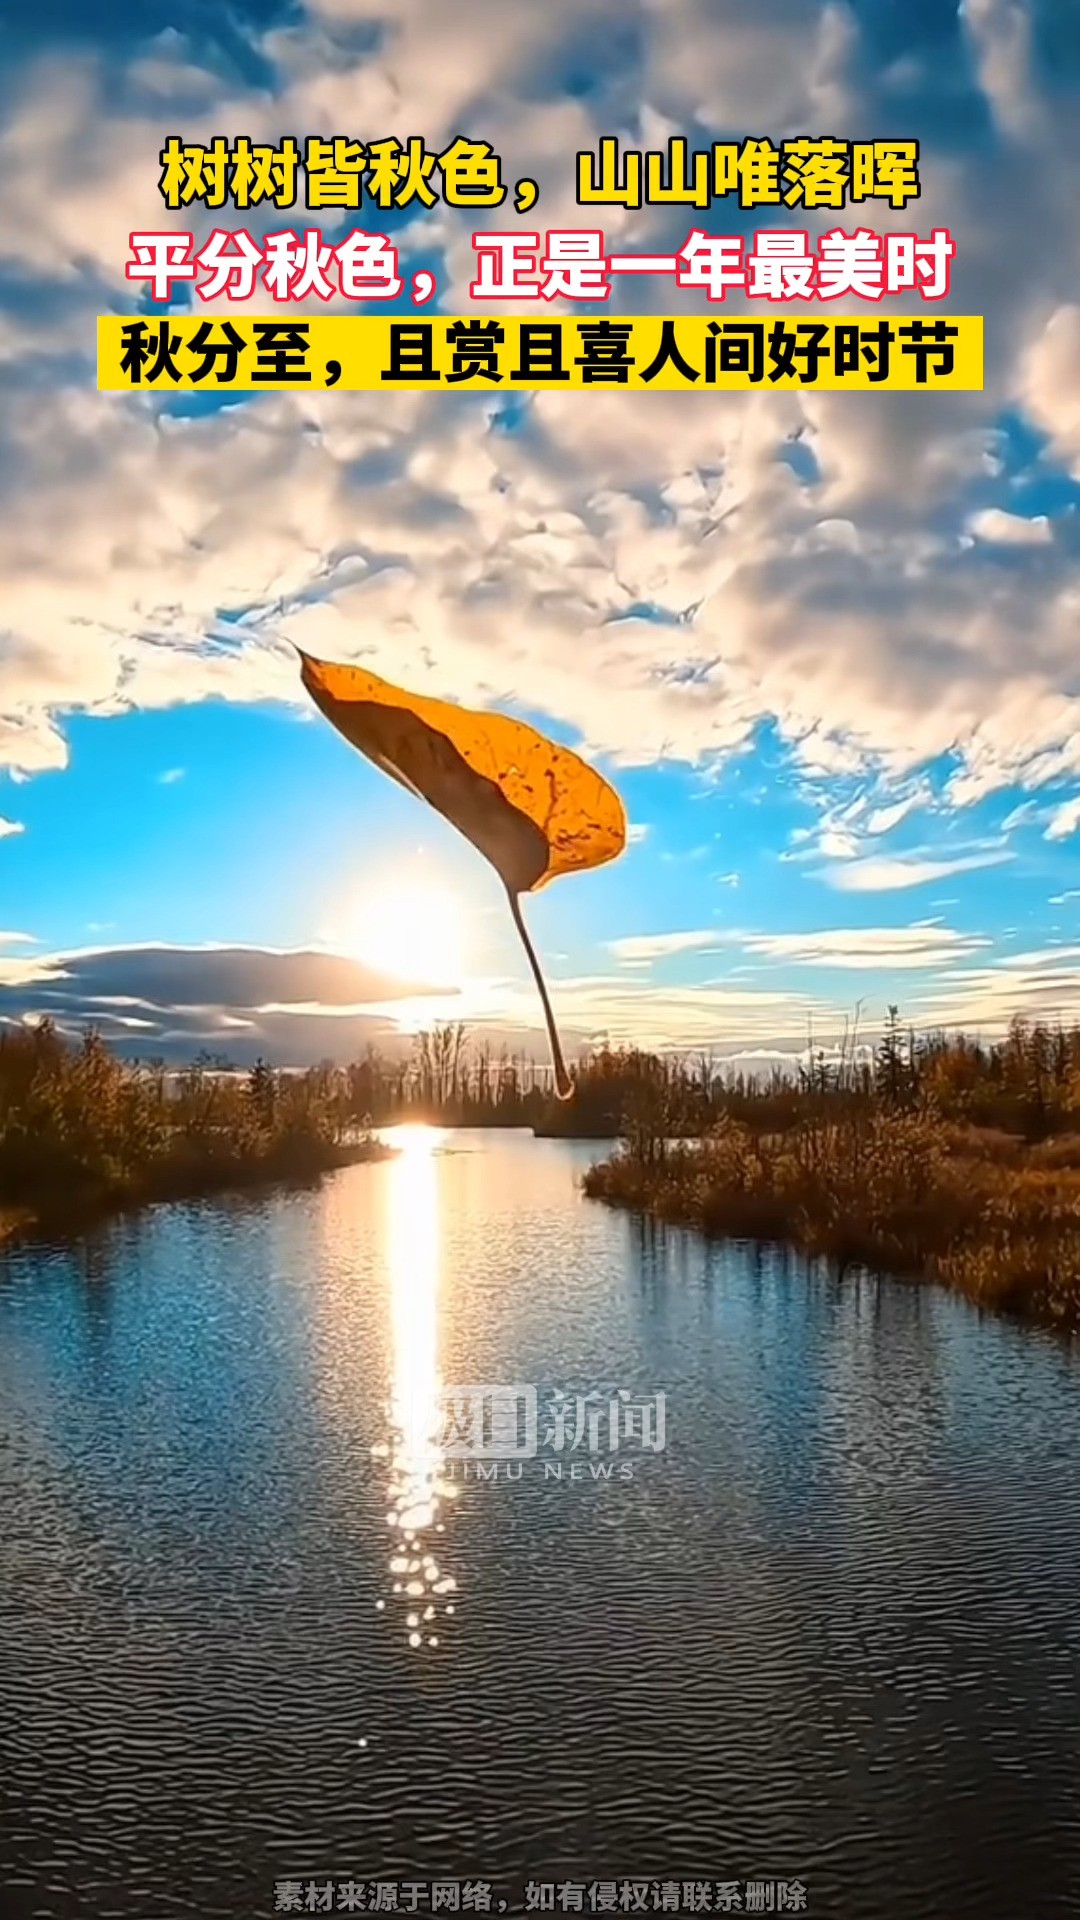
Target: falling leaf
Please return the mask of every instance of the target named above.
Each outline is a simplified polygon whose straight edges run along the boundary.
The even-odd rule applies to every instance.
[[[527,724],[500,714],[474,711],[399,688],[363,668],[319,661],[301,653],[303,683],[324,715],[348,741],[394,779],[435,808],[478,848],[500,875],[540,994],[548,1028],[559,1098],[568,1098],[573,1089],[562,1055],[546,987],[521,914],[519,895],[537,890],[561,874],[597,867],[620,855],[626,844],[626,814],[617,792],[574,752],[549,740]]]

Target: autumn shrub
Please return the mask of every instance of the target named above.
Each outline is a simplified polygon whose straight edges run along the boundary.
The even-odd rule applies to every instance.
[[[330,1163],[349,1137],[357,1149],[346,1076],[327,1066],[292,1075],[275,1073],[261,1062],[250,1074],[222,1072],[199,1060],[171,1077],[161,1068],[121,1060],[91,1031],[79,1043],[65,1040],[47,1023],[0,1034],[0,1205],[54,1208],[96,1197],[182,1192],[278,1172],[307,1172]]]
[[[1080,1168],[1064,1157],[983,1131],[950,1127],[931,1109],[868,1112],[831,1121],[813,1118],[782,1133],[764,1134],[726,1118],[696,1143],[683,1145],[662,1164],[641,1161],[631,1136],[611,1158],[590,1169],[583,1184],[590,1195],[722,1235],[789,1242],[816,1256],[944,1282],[981,1304],[1080,1325]]]

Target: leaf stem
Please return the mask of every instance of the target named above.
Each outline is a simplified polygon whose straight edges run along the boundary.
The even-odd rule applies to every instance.
[[[519,896],[508,887],[507,892],[512,916],[527,955],[544,1010],[554,1070],[556,1094],[560,1100],[568,1100],[573,1096],[574,1086],[566,1066],[545,982],[521,912]]]

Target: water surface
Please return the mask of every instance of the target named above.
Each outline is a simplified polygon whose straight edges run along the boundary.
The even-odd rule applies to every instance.
[[[270,1914],[279,1878],[540,1880],[799,1878],[813,1913],[849,1920],[1000,1920],[1080,1911],[1079,1357],[1043,1333],[989,1320],[946,1295],[867,1280],[842,1284],[798,1261],[646,1226],[582,1199],[574,1175],[597,1151],[517,1134],[417,1134],[395,1162],[346,1169],[312,1189],[162,1207],[118,1220],[71,1245],[21,1250],[0,1261],[0,1778],[6,1913],[50,1920]],[[542,1414],[554,1391],[666,1401],[665,1448],[594,1479],[583,1447],[574,1479],[526,1463],[519,1480],[475,1481],[401,1440],[403,1416],[441,1382],[534,1383]]]

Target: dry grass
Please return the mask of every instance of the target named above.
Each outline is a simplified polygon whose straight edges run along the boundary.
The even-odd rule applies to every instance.
[[[589,1170],[584,1184],[588,1194],[718,1235],[786,1241],[813,1255],[937,1281],[985,1306],[1074,1328],[1080,1325],[1080,1137],[1072,1133],[1033,1147],[1002,1131],[946,1124],[931,1111],[881,1112],[829,1120],[811,1119],[780,1135],[761,1134],[725,1118],[699,1143],[669,1147],[647,1159],[630,1147]]]
[[[47,1024],[0,1036],[0,1242],[32,1224],[54,1225],[119,1204],[189,1195],[276,1178],[305,1178],[345,1161],[382,1151],[352,1125],[347,1083],[333,1068],[318,1068],[301,1075],[278,1075],[261,1066],[247,1076],[222,1076],[197,1063],[169,1082],[162,1070],[119,1060],[92,1032],[79,1044],[68,1043]]]

